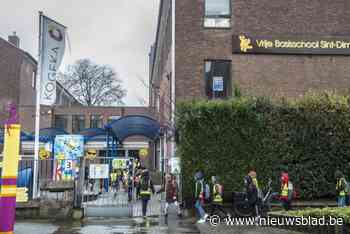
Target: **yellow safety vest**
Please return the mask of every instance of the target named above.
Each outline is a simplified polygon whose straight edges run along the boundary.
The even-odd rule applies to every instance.
[[[281,196],[288,197],[288,184],[284,184],[281,192]]]
[[[140,195],[151,195],[150,180],[148,180],[148,189],[146,190],[144,190],[141,188],[140,193]],[[141,186],[142,188],[142,178],[140,182],[141,182]]]
[[[217,184],[215,184],[213,187],[213,202],[218,203],[222,203],[223,201],[223,199],[219,191],[217,191],[217,187],[221,185]]]
[[[255,185],[258,190],[259,188],[259,187],[258,183],[257,178],[252,178],[252,180]]]
[[[111,181],[114,182],[117,180],[117,173],[111,173]]]
[[[339,187],[340,189],[341,185],[341,180],[340,178],[337,182],[336,186],[336,190],[338,190]],[[345,195],[345,190],[341,190],[339,193],[339,196],[345,196],[346,194]]]

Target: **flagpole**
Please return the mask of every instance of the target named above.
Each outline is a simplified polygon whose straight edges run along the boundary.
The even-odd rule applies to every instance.
[[[42,55],[42,38],[43,24],[42,20],[43,12],[39,11],[39,49],[38,47],[39,54],[38,65],[36,81],[36,104],[35,125],[35,131],[34,152],[34,156],[33,177],[33,197],[34,199],[38,197],[38,174],[39,146],[39,142],[40,120],[40,89],[41,85]]]

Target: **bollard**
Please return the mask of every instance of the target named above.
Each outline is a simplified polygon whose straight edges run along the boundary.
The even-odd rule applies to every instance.
[[[20,140],[20,125],[16,124],[11,124],[13,125],[5,126],[4,132],[5,136],[4,145],[4,152],[3,156],[1,181],[0,204],[0,234],[13,234],[14,229],[16,206],[16,188],[18,169],[19,154]]]

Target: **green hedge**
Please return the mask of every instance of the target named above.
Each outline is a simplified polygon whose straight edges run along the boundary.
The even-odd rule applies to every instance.
[[[241,190],[243,186],[243,178],[251,168],[257,170],[259,182],[264,185],[268,178],[272,178],[274,182],[274,189],[278,189],[279,173],[284,169],[288,170],[291,178],[297,190],[303,199],[334,196],[334,173],[337,168],[345,172],[349,171],[350,145],[350,110],[349,97],[336,95],[331,93],[323,94],[308,94],[304,98],[293,101],[282,100],[278,103],[274,103],[265,98],[242,97],[225,101],[198,101],[179,103],[177,110],[177,126],[178,135],[177,154],[183,159],[181,164],[183,175],[183,195],[185,199],[191,199],[194,187],[193,175],[196,170],[202,170],[208,179],[211,175],[219,175],[226,191]]]

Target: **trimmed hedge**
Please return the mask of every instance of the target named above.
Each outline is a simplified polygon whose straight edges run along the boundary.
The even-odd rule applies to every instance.
[[[322,94],[309,94],[302,98],[295,101],[283,100],[279,103],[274,103],[265,98],[242,97],[225,101],[197,101],[180,103],[177,108],[177,126],[178,136],[177,153],[181,159],[183,187],[183,198],[192,200],[194,187],[193,176],[196,170],[203,170],[208,180],[213,174],[220,177],[226,191],[243,190],[243,178],[250,169],[255,169],[258,175],[259,183],[264,185],[268,178],[272,178],[274,182],[274,187],[277,192],[280,172],[284,169],[288,171],[296,189],[302,198],[307,199],[334,196],[335,184],[334,173],[337,168],[347,173],[350,168],[349,160],[350,156],[350,110],[349,97],[330,93]]]

